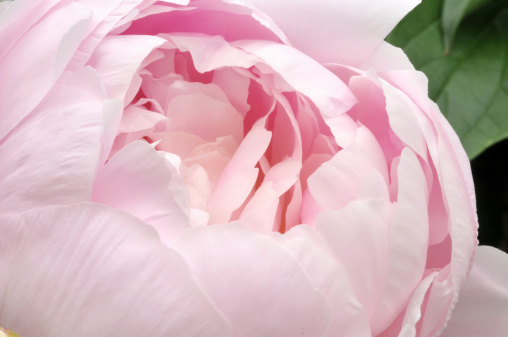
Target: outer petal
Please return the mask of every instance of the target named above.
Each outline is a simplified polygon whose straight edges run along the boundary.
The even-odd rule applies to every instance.
[[[114,27],[118,23],[128,21],[131,14],[139,12],[135,9],[139,4],[146,5],[157,0],[110,0],[106,1],[98,0],[77,0],[83,2],[92,8],[94,14],[90,24],[90,34],[83,40],[68,66],[71,69],[78,69],[84,65],[89,59],[91,54],[97,46]]]
[[[267,0],[249,0],[254,6],[266,14],[284,31],[294,46],[306,54],[323,63],[333,62],[356,66],[365,62],[381,43],[385,37],[405,14],[418,4],[418,0],[395,1],[345,0],[338,1],[332,0],[325,0],[317,2],[302,0],[283,0],[279,1]]]
[[[75,73],[65,73],[42,104],[0,144],[0,183],[0,213],[21,211],[36,207],[90,200],[92,183],[99,160],[101,148],[100,140],[103,127],[103,115],[110,112],[111,105],[107,104],[99,75],[88,66]]]
[[[371,324],[374,334],[380,333],[388,327],[406,307],[411,296],[421,281],[424,272],[428,245],[428,234],[427,197],[423,192],[426,187],[425,177],[416,155],[406,147],[402,153],[400,162],[397,169],[398,181],[398,197],[397,202],[390,225],[389,258],[387,269],[387,276],[384,284],[383,295],[377,307],[377,313],[373,316]]]
[[[181,253],[190,264],[193,274],[214,303],[230,321],[232,335],[236,337],[284,337],[305,336],[324,337],[330,319],[328,306],[325,297],[313,284],[295,258],[275,241],[266,235],[254,233],[240,224],[232,224],[209,226],[190,230],[180,236],[174,243],[174,248]]]
[[[412,71],[393,71],[382,74],[394,87],[404,88],[406,94],[415,103],[410,105],[425,139],[430,157],[436,168],[439,183],[443,193],[443,198],[450,220],[448,224],[451,242],[451,257],[444,258],[444,260],[451,258],[450,273],[446,278],[434,283],[432,292],[428,295],[428,303],[433,303],[437,305],[432,311],[436,312],[438,306],[450,308],[447,317],[451,316],[451,310],[456,303],[459,289],[466,276],[471,264],[477,242],[477,223],[474,198],[474,189],[468,160],[454,132],[439,111],[438,106],[427,98],[427,80],[421,73]],[[445,319],[435,319],[430,315],[425,315],[422,324],[422,333],[432,335],[439,331],[444,323]],[[451,286],[453,290],[451,304],[446,293]],[[384,88],[388,87],[383,83]]]
[[[480,246],[477,250],[476,257],[471,271],[466,281],[462,286],[457,304],[449,322],[441,337],[481,337],[485,336],[494,337],[505,337],[508,331],[508,255],[505,253],[494,248],[486,246]]]
[[[364,308],[359,302],[354,293],[349,276],[341,264],[330,253],[335,247],[328,248],[323,236],[312,228],[305,225],[299,225],[282,235],[272,235],[281,242],[286,250],[292,254],[314,285],[324,296],[330,308],[330,318],[326,337],[363,337],[372,336],[367,315]]]
[[[189,267],[178,253],[161,244],[155,232],[139,220],[125,213],[95,204],[76,204],[68,207],[45,208],[0,218],[0,270],[0,292],[3,296],[0,306],[0,325],[16,332],[24,337],[155,336],[230,336],[228,325],[193,280]]]
[[[17,1],[4,1],[0,2],[0,59],[4,57],[5,55],[20,38],[42,17],[56,4],[60,1],[58,0],[19,0]]]
[[[53,10],[40,20],[14,45],[0,62],[0,71],[2,78],[0,82],[0,107],[2,122],[0,129],[0,140],[4,138],[18,123],[30,113],[45,96],[62,73],[79,45],[80,41],[85,37],[92,14],[87,7],[76,3],[72,3]],[[33,50],[37,51],[36,56]]]
[[[352,202],[338,211],[325,211],[319,214],[316,227],[318,233],[322,236],[335,258],[339,261],[351,282],[351,286],[366,312],[370,321],[376,313],[376,308],[381,298],[384,282],[387,278],[387,271],[389,255],[389,222],[392,215],[392,205],[388,201],[372,199]]]

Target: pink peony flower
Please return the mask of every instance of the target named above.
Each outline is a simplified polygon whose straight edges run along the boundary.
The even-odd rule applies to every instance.
[[[475,254],[477,228],[474,191],[468,159],[455,133],[427,95],[427,79],[414,69],[401,50],[382,41],[385,36],[418,1],[329,0],[318,2],[299,0],[107,0],[20,0],[0,2],[0,325],[25,337],[153,336],[290,337],[436,336],[444,330],[443,336],[503,336],[508,326],[502,317],[508,313],[508,256],[492,248],[480,247]]]

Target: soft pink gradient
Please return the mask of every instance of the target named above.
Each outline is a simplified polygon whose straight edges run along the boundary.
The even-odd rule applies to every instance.
[[[491,248],[480,248],[475,259],[477,227],[474,191],[469,162],[457,136],[427,94],[427,78],[414,69],[403,52],[382,40],[417,1],[325,0],[318,3],[301,0],[197,0],[193,1],[91,0],[18,0],[0,3],[0,217],[0,325],[25,337],[111,336],[358,337],[419,337],[444,336],[502,336],[508,327],[502,317],[508,313],[508,256]]]

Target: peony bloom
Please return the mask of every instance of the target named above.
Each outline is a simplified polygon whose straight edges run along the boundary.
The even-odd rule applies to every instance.
[[[327,0],[316,2],[301,0],[107,0],[18,0],[0,3],[0,325],[25,337],[153,336],[290,337],[436,336],[444,330],[443,336],[501,336],[506,332],[508,256],[492,248],[479,248],[475,256],[477,227],[474,191],[468,159],[455,133],[427,95],[427,79],[413,68],[402,51],[382,40],[417,1]]]

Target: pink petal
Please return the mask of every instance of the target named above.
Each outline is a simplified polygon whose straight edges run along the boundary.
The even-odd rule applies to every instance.
[[[78,0],[77,2],[86,4],[93,12],[93,16],[89,26],[89,34],[81,43],[69,64],[67,69],[75,70],[85,65],[96,47],[113,28],[117,23],[123,19],[138,5],[144,1],[142,0],[116,0],[100,1]]]
[[[454,307],[453,301],[456,297],[455,293],[458,286],[455,284],[450,276],[450,265],[448,265],[437,273],[426,295],[426,297],[421,307],[423,314],[420,324],[420,329],[419,333],[420,337],[432,337],[439,333],[445,325],[449,317],[449,309]]]
[[[288,159],[273,166],[266,174],[261,185],[256,191],[243,210],[239,218],[241,222],[250,228],[256,231],[264,231],[269,232],[274,231],[278,231],[277,224],[280,220],[275,219],[279,206],[279,198],[296,183],[301,167],[299,162]]]
[[[293,45],[306,54],[323,63],[334,62],[357,66],[366,61],[383,41],[386,36],[395,26],[419,1],[415,0],[401,1],[390,0],[390,1],[375,2],[368,0],[343,0],[339,1],[327,0],[318,3],[301,0],[284,0],[280,1],[264,0],[249,0],[253,5],[269,17],[284,31]]]
[[[386,98],[379,83],[379,79],[369,72],[360,76],[352,76],[349,80],[349,87],[357,98],[358,102],[348,114],[354,116],[355,120],[368,128],[376,138],[383,151],[388,165],[391,165],[391,161],[400,154],[404,145],[393,131],[389,121],[389,115],[386,110]],[[402,113],[407,114],[407,110]]]
[[[0,157],[10,159],[0,161],[0,212],[15,212],[48,205],[66,204],[74,202],[90,200],[92,184],[96,168],[99,163],[101,151],[101,138],[103,130],[103,115],[110,113],[111,106],[106,101],[100,78],[94,70],[88,67],[74,73],[65,73],[45,99],[9,136],[0,146]]]
[[[385,283],[384,284],[383,295],[376,309],[376,313],[372,319],[371,324],[374,335],[386,329],[404,309],[408,302],[411,295],[422,279],[426,263],[428,240],[427,196],[423,193],[427,187],[427,183],[419,162],[415,154],[406,147],[402,153],[397,170],[398,178],[398,195],[397,202],[390,225],[390,235],[389,258]]]
[[[47,14],[32,27],[7,53],[0,64],[0,72],[2,76],[0,83],[0,111],[2,111],[2,125],[0,129],[0,141],[34,109],[47,94],[62,73],[86,34],[92,14],[87,7],[73,2],[64,6],[60,6]]]
[[[388,181],[388,170],[382,150],[377,141],[367,128],[361,126],[358,130],[356,138],[350,146],[340,151],[329,161],[320,166],[308,179],[308,184],[309,190],[313,198],[325,209],[338,209],[357,198],[359,189],[365,178],[369,175],[372,170],[376,170],[381,174],[387,185]]]
[[[110,36],[103,39],[94,52],[88,64],[98,71],[102,77],[108,93],[109,98],[121,99],[124,100],[124,104],[128,104],[133,97],[125,97],[129,88],[131,81],[136,73],[142,62],[153,49],[163,44],[165,40],[161,38],[153,36]]]
[[[202,93],[182,95],[171,100],[167,108],[167,116],[171,122],[169,123],[170,131],[183,132],[196,135],[208,142],[214,142],[217,138],[232,135],[238,143],[242,141],[243,137],[243,120],[240,114],[229,104],[208,96]]]
[[[447,326],[441,336],[444,337],[475,337],[479,336],[500,337],[506,336],[508,328],[508,255],[505,253],[492,247],[484,246],[479,246],[477,251],[472,270],[460,291],[458,301]]]
[[[210,220],[211,224],[228,222],[232,212],[242,205],[254,186],[258,175],[258,170],[255,166],[268,147],[271,137],[271,132],[267,131],[263,126],[255,125],[245,137],[229,163],[224,169],[220,178],[207,206],[211,216]]]
[[[462,156],[458,154],[456,149],[450,140],[449,130],[443,128],[440,119],[443,117],[438,117],[439,111],[434,109],[430,111],[434,120],[434,125],[438,133],[438,140],[437,149],[430,152],[437,167],[436,168],[440,180],[446,206],[448,210],[450,219],[449,223],[451,243],[451,273],[449,277],[454,287],[454,293],[453,300],[451,304],[453,308],[460,286],[465,279],[471,264],[477,242],[477,226],[478,226],[474,204],[471,197],[472,185],[468,182],[472,179],[466,177],[465,164]]]
[[[228,99],[238,112],[244,117],[251,107],[247,102],[249,91],[250,79],[242,75],[232,68],[224,68],[213,71],[213,83],[217,84],[226,95]]]
[[[177,131],[174,132],[166,131],[164,132],[155,133],[147,136],[152,142],[156,142],[160,141],[157,146],[157,150],[162,151],[173,153],[177,155],[181,158],[185,158],[189,157],[193,150],[197,147],[201,145],[206,144],[206,141],[199,137],[195,135]]]
[[[164,13],[147,16],[134,21],[125,33],[137,35],[156,35],[162,33],[169,33],[173,34],[181,32],[190,33],[197,35],[219,36],[224,37],[226,41],[242,40],[247,39],[256,40],[283,41],[287,40],[282,32],[276,28],[272,21],[257,10],[253,12],[250,5],[244,1],[240,1],[240,7],[237,0],[231,1],[193,1],[189,7],[171,6],[174,9]],[[235,26],[235,30],[230,28]]]
[[[0,254],[0,292],[5,295],[0,305],[0,325],[25,336],[57,337],[122,336],[230,336],[229,327],[223,316],[215,307],[194,280],[188,263],[176,252],[160,243],[156,232],[139,220],[125,213],[97,204],[84,203],[65,207],[44,208],[1,218]]]
[[[125,109],[118,131],[120,133],[129,133],[142,131],[146,131],[155,129],[155,126],[160,122],[167,125],[170,121],[165,116],[161,114],[147,109],[143,107],[131,106]]]
[[[136,141],[126,146],[118,152],[99,170],[95,179],[92,197],[93,201],[126,211],[154,227],[159,234],[163,243],[169,242],[179,232],[189,226],[186,189],[175,168],[168,167],[169,163],[156,152],[148,143],[141,141]]]
[[[0,3],[0,59],[2,59],[10,50],[19,39],[29,30],[59,2],[59,0],[22,0],[18,1],[4,1]]]
[[[323,238],[335,257],[344,268],[356,296],[364,308],[369,320],[373,320],[374,315],[380,315],[376,310],[383,293],[383,285],[387,277],[387,271],[389,259],[390,235],[389,230],[392,213],[392,204],[388,201],[371,199],[363,201],[355,201],[337,211],[324,211],[318,215],[316,230]]]
[[[308,97],[319,109],[325,121],[329,125],[338,144],[344,148],[354,138],[356,131],[356,125],[346,113],[357,101],[345,84],[333,74],[313,59],[297,50],[286,45],[265,41],[239,41],[232,44],[254,55],[268,65],[290,85],[295,90]]]
[[[427,159],[427,146],[417,118],[419,107],[406,95],[400,89],[396,88],[384,81],[382,81],[382,86],[386,99],[386,110],[388,114],[390,125],[393,131],[397,136],[405,145],[410,147],[414,151],[423,159]]]
[[[414,70],[414,67],[402,49],[394,46],[384,41],[383,41],[369,58],[368,61],[362,64],[361,68],[367,70],[371,69],[376,70],[376,72],[390,71],[393,70]]]
[[[295,258],[276,242],[269,237],[251,232],[240,224],[236,223],[198,228],[183,234],[176,240],[173,246],[189,263],[194,276],[211,300],[230,322],[232,335],[244,337],[291,337],[303,335],[314,336],[323,336],[329,320],[334,318],[330,317],[325,297],[314,286]]]
[[[304,225],[294,227],[291,231],[276,237],[283,245],[285,249],[292,254],[314,285],[324,296],[329,306],[331,320],[328,325],[327,337],[366,337],[371,335],[367,314],[355,295],[349,277],[340,262],[334,259],[329,250],[333,250],[336,246],[328,246],[323,238],[313,229]]]
[[[162,35],[172,42],[182,51],[187,51],[191,54],[194,65],[198,71],[202,73],[216,69],[226,67],[234,67],[249,68],[255,64],[258,60],[254,56],[232,46],[221,36],[192,35],[192,34],[177,33],[170,35]]]

